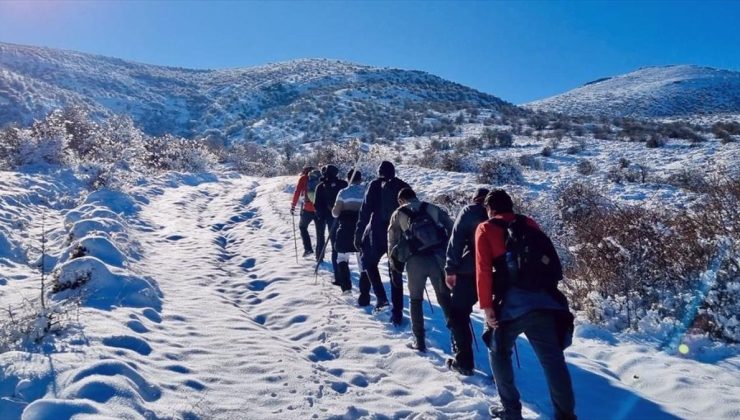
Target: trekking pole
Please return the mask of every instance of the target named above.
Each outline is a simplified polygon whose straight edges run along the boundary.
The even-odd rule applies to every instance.
[[[476,348],[476,352],[479,352],[479,347],[476,336],[474,331],[472,319],[469,319],[469,325],[472,337]]]
[[[296,263],[298,263],[299,262],[298,255],[297,240],[296,233],[295,216],[294,212],[291,212],[292,218],[293,229],[294,245],[295,251]]]
[[[327,238],[326,239],[320,254],[317,255],[317,259],[320,255],[322,259],[324,255],[326,250],[327,246],[331,240],[335,233],[336,226],[338,225],[337,220],[333,220],[331,228],[330,227],[329,237]],[[314,274],[317,275],[321,260],[317,260],[317,263],[315,267]]]
[[[433,314],[434,312],[433,306],[431,302],[431,301],[426,284],[425,285],[424,291],[426,292],[427,299],[428,305],[429,303],[430,310]]]
[[[514,342],[514,350],[516,358],[518,368],[521,369],[521,366],[519,357],[518,348],[515,340]]]

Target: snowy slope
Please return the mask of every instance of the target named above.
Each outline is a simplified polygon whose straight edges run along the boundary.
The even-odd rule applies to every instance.
[[[661,67],[649,67],[622,75],[597,80],[562,94],[529,103],[524,106],[535,110],[552,111],[572,115],[587,115],[617,117],[673,117],[699,114],[740,113],[740,72],[688,65],[676,65]]]
[[[28,226],[39,226],[40,209],[44,209],[53,239],[48,253],[61,256],[69,247],[68,232],[76,231],[76,238],[105,237],[121,251],[122,259],[111,248],[97,247],[83,260],[103,271],[103,278],[146,280],[147,290],[96,290],[99,295],[119,300],[114,306],[88,299],[83,304],[76,329],[46,345],[55,351],[32,353],[13,351],[0,354],[0,418],[46,419],[51,418],[210,418],[223,419],[282,418],[484,418],[496,395],[483,347],[476,353],[477,375],[470,378],[457,377],[443,366],[449,350],[449,340],[437,302],[432,313],[425,305],[430,352],[423,356],[403,346],[410,333],[406,326],[396,330],[387,323],[388,313],[373,315],[331,285],[328,263],[315,279],[311,260],[296,260],[288,204],[295,178],[251,178],[229,173],[194,175],[167,174],[137,186],[128,194],[101,191],[85,196],[74,179],[0,172],[0,185],[6,205]],[[567,356],[575,386],[578,416],[589,419],[737,418],[740,413],[740,356],[735,348],[696,344],[697,352],[689,358],[659,350],[649,337],[615,335],[583,323]],[[552,414],[543,375],[526,339],[519,339],[522,368],[516,370],[527,418],[549,418]],[[4,307],[22,295],[32,296],[37,278],[21,258],[0,252],[0,303]],[[474,184],[472,176],[401,165],[398,173],[425,195],[458,189],[460,184]],[[11,242],[35,255],[28,242],[40,232],[36,229],[26,238],[11,233]],[[473,322],[477,336],[483,329],[478,314]],[[8,233],[11,219],[0,220]]]
[[[95,115],[102,116],[114,113],[128,114],[149,134],[158,135],[172,133],[189,137],[213,130],[230,139],[282,140],[286,138],[307,136],[311,139],[378,134],[409,135],[413,123],[422,123],[429,110],[438,109],[445,112],[474,108],[495,110],[514,107],[497,98],[423,72],[373,67],[326,59],[304,59],[250,68],[217,70],[193,70],[150,65],[76,52],[0,43],[0,126],[14,122],[27,124],[46,115],[51,110],[67,105],[83,106]]]

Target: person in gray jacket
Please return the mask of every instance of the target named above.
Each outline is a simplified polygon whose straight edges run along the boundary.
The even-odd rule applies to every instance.
[[[391,265],[396,270],[403,270],[399,265],[399,259],[404,261],[407,274],[410,303],[410,314],[413,337],[409,347],[424,352],[426,349],[423,310],[423,301],[427,278],[431,281],[439,304],[445,316],[446,322],[449,318],[450,292],[444,282],[444,253],[448,238],[453,226],[453,222],[445,211],[436,205],[418,200],[414,191],[410,188],[403,188],[398,194],[398,202],[400,206],[392,215],[388,229],[388,254],[393,261]],[[439,235],[438,241],[432,241],[421,250],[415,247],[412,243],[418,238],[409,238],[407,234],[425,212],[434,223]],[[401,251],[402,247],[407,247],[407,251]],[[420,221],[416,226],[422,225]],[[429,229],[433,229],[428,223]]]
[[[350,292],[352,287],[349,265],[350,258],[356,251],[354,244],[354,233],[359,215],[359,211],[364,199],[365,189],[362,185],[362,174],[358,171],[354,172],[350,170],[347,175],[347,180],[351,185],[339,191],[332,209],[332,216],[336,219],[338,224],[335,235],[335,244],[337,252],[337,271],[335,277],[344,293]],[[360,267],[361,276],[366,275]],[[369,284],[369,280],[365,281]]]
[[[446,285],[452,290],[449,326],[453,337],[454,346],[453,350],[454,358],[447,360],[447,365],[450,369],[466,376],[472,375],[474,367],[474,356],[472,348],[473,337],[470,325],[470,317],[473,306],[477,301],[475,269],[475,231],[479,223],[488,220],[487,212],[483,202],[489,190],[484,188],[479,188],[474,193],[471,204],[463,208],[457,216],[447,248],[445,269],[446,275]]]

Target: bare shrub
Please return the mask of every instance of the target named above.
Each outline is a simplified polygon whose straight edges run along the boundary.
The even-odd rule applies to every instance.
[[[583,160],[580,160],[577,166],[577,170],[579,174],[584,175],[590,175],[594,173],[596,168],[592,162],[586,159],[581,159]]]
[[[498,185],[509,184],[520,184],[524,182],[524,178],[522,174],[521,169],[517,164],[511,163],[501,159],[494,158],[494,159],[485,160],[480,166],[478,176],[478,182],[486,184]]]

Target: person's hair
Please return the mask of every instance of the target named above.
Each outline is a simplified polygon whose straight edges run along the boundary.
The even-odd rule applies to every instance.
[[[472,201],[479,204],[484,202],[485,198],[490,191],[486,188],[477,188],[474,194]]]
[[[301,173],[302,175],[306,175],[314,169],[314,167],[312,166],[304,166],[302,169]]]
[[[362,173],[358,170],[349,170],[347,174],[347,179],[350,183],[355,184],[362,182]]]
[[[497,189],[488,193],[485,198],[484,202],[485,206],[491,209],[497,213],[509,213],[513,212],[513,202],[510,196],[502,189]]]
[[[416,193],[409,187],[405,187],[400,190],[398,194],[398,200],[402,200],[407,201],[416,198]]]

